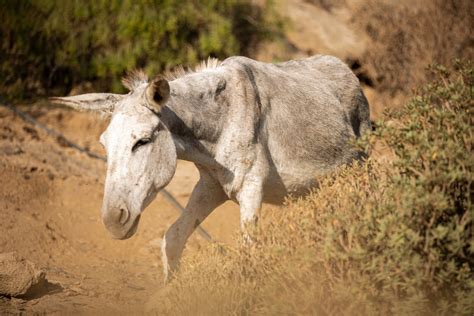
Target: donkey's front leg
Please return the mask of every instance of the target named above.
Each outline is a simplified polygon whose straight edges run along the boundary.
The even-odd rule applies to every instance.
[[[260,210],[262,205],[262,201],[263,193],[262,185],[263,179],[254,178],[249,181],[245,181],[244,185],[237,195],[237,199],[239,203],[240,207],[240,219],[241,229],[243,237],[244,242],[248,244],[252,243]]]
[[[186,211],[180,216],[176,222],[172,224],[165,234],[162,245],[162,258],[165,277],[165,281],[167,281],[171,273],[175,272],[178,266],[180,258],[186,242],[191,234],[204,220],[213,210],[221,204],[226,201],[227,197],[224,193],[220,185],[209,175],[205,172],[201,172],[199,181],[194,188],[189,201],[186,207]]]

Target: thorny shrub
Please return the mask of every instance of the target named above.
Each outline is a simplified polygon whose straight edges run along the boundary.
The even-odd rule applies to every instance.
[[[255,244],[251,247],[210,246],[200,253],[185,258],[174,280],[150,302],[152,312],[171,314],[275,314],[362,315],[399,314],[446,315],[450,313],[472,315],[474,311],[473,167],[473,115],[474,71],[472,62],[457,62],[453,71],[440,66],[431,69],[435,80],[426,86],[399,113],[392,113],[386,121],[377,123],[377,130],[364,138],[367,146],[382,141],[393,151],[394,159],[387,163],[370,157],[365,163],[341,168],[334,174],[320,179],[320,188],[304,199],[289,201],[285,207],[266,213],[259,225]]]

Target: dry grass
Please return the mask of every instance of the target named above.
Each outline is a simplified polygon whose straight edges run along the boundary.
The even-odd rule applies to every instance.
[[[437,80],[429,85],[398,114],[378,126],[377,132],[369,137],[367,144],[382,142],[392,150],[395,160],[390,163],[380,163],[371,158],[365,164],[342,168],[334,175],[321,179],[320,189],[304,199],[289,202],[285,208],[266,214],[259,226],[255,243],[251,248],[236,248],[221,246],[210,246],[200,253],[185,258],[181,270],[173,281],[150,302],[150,311],[160,314],[187,315],[313,314],[317,315],[456,314],[474,314],[474,288],[473,199],[474,161],[471,154],[474,141],[472,103],[474,75],[472,64],[466,65],[457,64],[458,69],[452,74],[442,67],[436,69]]]

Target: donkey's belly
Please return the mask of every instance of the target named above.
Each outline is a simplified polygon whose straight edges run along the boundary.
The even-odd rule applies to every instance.
[[[314,188],[318,186],[318,182],[316,178],[317,173],[312,170],[306,173],[300,172],[303,170],[286,170],[278,172],[275,169],[268,177],[263,189],[263,199],[265,203],[278,204],[282,204],[287,196],[296,197],[300,197],[306,195]]]

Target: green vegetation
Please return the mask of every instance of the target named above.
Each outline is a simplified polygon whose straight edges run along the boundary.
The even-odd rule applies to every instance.
[[[474,315],[474,274],[473,202],[474,158],[472,154],[474,140],[473,119],[474,68],[472,62],[458,62],[452,72],[441,66],[432,69],[433,82],[427,85],[399,112],[388,115],[388,119],[377,124],[377,130],[366,138],[364,145],[385,149],[384,154],[376,153],[364,164],[342,168],[334,175],[321,179],[319,189],[306,198],[289,202],[285,208],[264,213],[254,247],[235,249],[231,247],[211,246],[201,253],[185,258],[181,270],[169,286],[155,296],[151,304],[154,312],[166,314],[219,314],[246,315],[259,314],[374,315],[406,314],[411,315]]]
[[[2,22],[0,28],[1,45],[0,50],[0,93],[15,97],[26,97],[36,94],[46,94],[50,88],[59,88],[58,93],[64,93],[74,85],[87,81],[94,82],[96,91],[108,89],[121,92],[120,78],[125,72],[135,68],[143,68],[152,75],[177,65],[192,65],[209,56],[224,58],[231,55],[247,54],[263,40],[278,34],[281,26],[270,2],[264,7],[254,5],[248,0],[210,0],[204,1],[182,0],[173,1],[165,0],[84,0],[62,1],[40,0],[1,0],[0,18]]]

